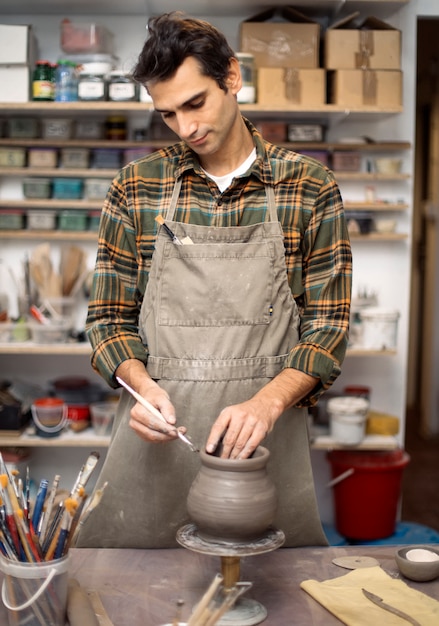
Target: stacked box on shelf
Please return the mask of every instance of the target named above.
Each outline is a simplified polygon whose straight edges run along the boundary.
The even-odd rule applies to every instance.
[[[35,60],[35,40],[33,31],[31,25],[0,24],[0,102],[9,103],[20,103],[29,101],[31,98],[31,78]]]
[[[279,12],[284,21],[267,21],[276,16],[276,9],[265,11],[241,23],[240,34],[240,50],[253,54],[257,71],[257,102],[262,105],[287,107],[293,105],[320,106],[326,102],[326,87],[325,72],[319,65],[320,25],[291,7],[285,7]]]
[[[401,31],[374,17],[369,17],[357,23],[359,13],[357,12],[330,26],[325,32],[324,49],[324,61],[328,76],[328,87],[329,99],[332,104],[344,106],[363,106],[396,107],[402,104],[401,38]]]

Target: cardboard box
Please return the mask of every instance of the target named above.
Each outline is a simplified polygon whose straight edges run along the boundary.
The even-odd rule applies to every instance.
[[[359,13],[355,13],[327,29],[324,36],[324,65],[326,69],[365,69],[396,70],[401,69],[401,31],[374,17],[367,18],[359,25],[355,27],[355,18]]]
[[[34,65],[36,56],[36,46],[33,31],[31,25],[12,25],[0,24],[0,64],[25,64]]]
[[[358,106],[398,107],[402,105],[402,72],[390,70],[337,70],[328,72],[329,96],[330,103],[347,107]]]
[[[31,99],[30,95],[31,91],[31,68],[27,65],[0,65],[0,102],[5,103],[20,103],[27,102]]]
[[[300,69],[294,68],[259,68],[257,74],[257,100],[258,104],[280,106],[305,105],[316,106],[325,104],[326,98],[326,91],[325,70],[321,69]]]
[[[284,67],[319,68],[320,25],[305,16],[291,7],[285,7],[278,13],[276,9],[271,9],[258,14],[241,23],[240,30],[240,51],[250,53],[254,56],[255,67]],[[279,15],[284,20],[279,22]]]

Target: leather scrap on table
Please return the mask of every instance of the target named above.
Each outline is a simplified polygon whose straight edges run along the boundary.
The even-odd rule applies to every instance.
[[[340,577],[320,582],[312,579],[301,582],[300,587],[347,626],[369,626],[374,623],[383,626],[403,626],[408,622],[400,617],[394,615],[376,605],[366,598],[362,592],[363,588],[377,595],[386,603],[402,611],[418,621],[423,626],[437,626],[439,622],[439,602],[426,594],[409,587],[403,580],[391,578],[380,566],[356,569]]]

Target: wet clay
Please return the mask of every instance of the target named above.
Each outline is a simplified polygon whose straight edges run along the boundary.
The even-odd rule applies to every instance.
[[[270,454],[268,450],[260,445],[250,459],[224,459],[210,455],[203,451],[200,452],[201,468],[190,488],[187,500],[187,509],[190,517],[197,527],[200,537],[208,541],[231,543],[240,543],[254,540],[262,536],[273,523],[276,511],[277,501],[275,486],[268,476],[266,467]]]

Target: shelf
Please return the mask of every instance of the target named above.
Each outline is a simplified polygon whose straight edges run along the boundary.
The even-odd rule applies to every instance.
[[[59,344],[55,343],[51,344],[37,344],[30,341],[28,342],[20,342],[0,343],[0,354],[5,354],[14,355],[14,354],[31,356],[32,355],[63,355],[68,356],[91,355],[91,346],[87,343],[73,343]]]
[[[410,205],[403,203],[369,202],[352,202],[344,201],[344,207],[345,211],[371,211],[376,212],[399,211],[403,211],[408,209]]]
[[[393,349],[377,350],[373,350],[361,348],[354,348],[347,348],[346,356],[359,357],[379,357],[394,356],[397,354],[397,350]]]
[[[353,233],[350,233],[351,242],[388,242],[392,242],[403,241],[408,239],[408,234],[404,233],[372,233],[365,235]]]
[[[102,209],[104,199],[100,200],[89,200],[83,199],[73,200],[51,199],[27,199],[15,200],[0,199],[0,208],[37,209],[47,210],[50,209],[62,209],[66,210],[71,209],[82,209],[86,210],[95,209]]]
[[[114,178],[118,170],[114,169],[86,168],[54,168],[32,167],[0,167],[0,176],[17,177],[39,177],[43,176],[58,177],[103,178]],[[334,171],[335,179],[342,181],[366,181],[370,182],[406,180],[411,178],[409,174],[396,174],[390,175],[365,172],[350,172]]]
[[[40,437],[32,433],[32,429],[16,436],[8,436],[2,437],[0,432],[0,447],[54,447],[58,448],[67,447],[85,447],[90,448],[103,447],[108,448],[110,441],[110,436],[99,437],[94,434],[91,427],[78,433],[69,430],[62,432],[58,437],[46,438]],[[376,435],[367,435],[361,444],[354,447],[340,446],[329,436],[317,436],[311,443],[311,448],[318,450],[346,449],[351,450],[387,450],[396,449],[398,446],[397,440],[393,437],[389,437]]]
[[[342,120],[348,118],[362,119],[365,115],[367,120],[370,115],[381,116],[393,115],[403,112],[403,105],[384,109],[378,106],[369,106],[349,107],[327,104],[312,108],[305,105],[298,105],[287,108],[279,106],[250,104],[242,104],[240,108],[243,115],[250,117],[268,118],[281,116],[285,118],[326,119]],[[32,102],[21,103],[0,103],[0,113],[13,114],[19,112],[52,115],[56,116],[71,113],[75,115],[88,116],[94,113],[106,113],[131,114],[135,113],[150,115],[154,113],[152,105],[148,103],[134,102],[119,103],[115,102],[72,102],[68,103],[56,102]]]
[[[68,430],[63,431],[59,436],[48,438],[41,437],[34,434],[32,426],[20,435],[14,436],[2,436],[0,430],[0,447],[54,447],[58,448],[63,447],[85,447],[90,448],[103,447],[108,448],[110,441],[110,436],[96,436],[91,427],[79,432]]]
[[[98,234],[94,231],[84,231],[38,230],[28,230],[23,229],[19,230],[0,230],[0,239],[40,240],[65,241],[93,241],[97,242]]]
[[[148,148],[160,148],[179,139],[175,137],[166,139],[142,141],[94,139],[55,139],[37,138],[33,139],[15,138],[0,138],[0,146],[13,147],[23,147],[30,148],[34,147],[69,148],[75,147],[94,148],[115,148],[119,149]],[[13,168],[7,168],[8,171]]]
[[[88,168],[55,168],[33,167],[0,167],[0,176],[9,177],[52,177],[63,178],[67,177],[82,178],[114,178],[118,170],[114,169]]]
[[[129,149],[136,148],[160,148],[174,142],[177,138],[170,137],[161,139],[140,141],[134,141],[126,140],[122,141],[108,140],[67,139],[63,140],[57,139],[48,139],[38,138],[34,139],[0,138],[0,146],[15,147],[55,147],[62,148],[66,147],[111,148]],[[276,144],[282,147],[297,150],[356,151],[373,152],[398,152],[411,149],[411,143],[403,141],[399,142],[395,141],[384,141],[382,142],[372,142],[351,144],[351,143],[317,142],[276,142]],[[0,168],[2,172],[7,173],[15,168]]]
[[[311,448],[317,450],[356,450],[390,450],[397,449],[399,446],[397,439],[391,436],[375,435],[366,435],[361,443],[355,446],[344,446],[337,444],[331,436],[321,435],[315,437],[311,442]]]
[[[351,181],[355,182],[360,181],[371,182],[407,180],[411,178],[410,174],[398,173],[400,174],[383,174],[364,172],[351,172],[333,171],[336,180],[343,181]]]

